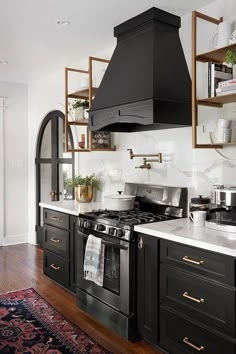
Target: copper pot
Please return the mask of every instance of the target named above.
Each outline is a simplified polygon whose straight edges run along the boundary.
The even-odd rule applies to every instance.
[[[93,186],[88,186],[80,185],[75,188],[75,192],[76,200],[81,203],[84,203],[91,202],[93,198]]]

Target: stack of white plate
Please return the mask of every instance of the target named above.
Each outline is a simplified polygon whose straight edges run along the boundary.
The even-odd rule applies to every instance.
[[[219,143],[227,143],[231,141],[232,130],[231,128],[232,120],[222,119],[224,118],[220,118],[217,120],[217,124],[216,129],[214,133],[216,142]]]

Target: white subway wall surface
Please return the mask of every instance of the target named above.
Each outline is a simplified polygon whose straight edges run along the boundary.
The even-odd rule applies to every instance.
[[[122,189],[126,181],[133,182],[185,186],[189,188],[190,196],[200,194],[209,195],[212,184],[217,183],[235,184],[236,166],[236,147],[228,147],[221,151],[209,150],[192,150],[192,143],[191,127],[175,129],[134,133],[114,133],[114,142],[117,147],[117,152],[96,152],[76,154],[79,171],[83,175],[95,172],[103,179],[103,192],[97,194],[97,200],[103,200],[103,195]],[[29,86],[29,133],[28,137],[29,149],[29,187],[28,191],[29,199],[29,241],[35,244],[35,170],[34,161],[37,135],[41,122],[48,112],[54,109],[64,110],[64,68],[36,82],[31,82]],[[223,116],[236,120],[236,115],[233,111],[236,105],[226,105],[224,109],[200,108],[199,131],[200,142],[210,142],[209,132],[213,130],[217,118]],[[199,10],[208,15],[218,17],[223,16],[225,20],[232,19],[234,13],[236,19],[236,0],[217,1]],[[130,160],[127,148],[132,148],[135,153],[163,153],[163,164],[152,163],[152,169],[148,171],[134,168],[142,164],[141,157]],[[180,33],[182,43],[188,66],[191,73],[191,14],[182,18],[182,27]],[[217,27],[211,27],[200,20],[198,36],[198,51],[212,50],[212,37]],[[207,88],[206,83],[206,67],[200,66],[198,70],[199,97],[204,96]],[[114,49],[110,48],[100,53],[91,53],[92,56],[109,57]],[[87,59],[82,63],[67,63],[69,67],[87,68]]]
[[[3,176],[3,184],[4,195],[1,199],[2,206],[4,209],[4,218],[3,222],[4,228],[3,245],[15,244],[24,242],[28,242],[28,154],[28,89],[26,85],[22,84],[6,83],[0,82],[0,96],[7,96],[3,130],[4,145],[3,156],[3,161],[0,172]]]

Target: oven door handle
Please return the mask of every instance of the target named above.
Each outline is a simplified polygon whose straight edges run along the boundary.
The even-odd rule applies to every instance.
[[[125,246],[111,242],[106,241],[102,240],[102,244],[106,246],[111,246],[115,248],[117,248],[123,250],[127,250],[128,248],[129,247]],[[79,235],[83,237],[84,238],[88,238],[88,235],[81,232],[79,232]]]

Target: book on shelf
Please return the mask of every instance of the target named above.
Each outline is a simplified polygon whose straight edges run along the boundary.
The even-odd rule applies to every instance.
[[[219,82],[218,87],[218,88],[222,88],[231,86],[236,85],[236,79],[232,79],[228,80]]]
[[[216,95],[216,90],[218,87],[219,83],[223,81],[232,80],[232,68],[222,64],[218,64],[210,62],[208,64],[208,97],[215,97]]]
[[[221,96],[235,94],[236,92],[236,88],[228,91],[218,91],[218,90],[217,88],[216,96]]]
[[[231,90],[235,90],[236,88],[236,81],[234,85],[232,85],[223,87],[219,87],[216,89],[216,93],[222,92],[226,92],[230,93]]]

